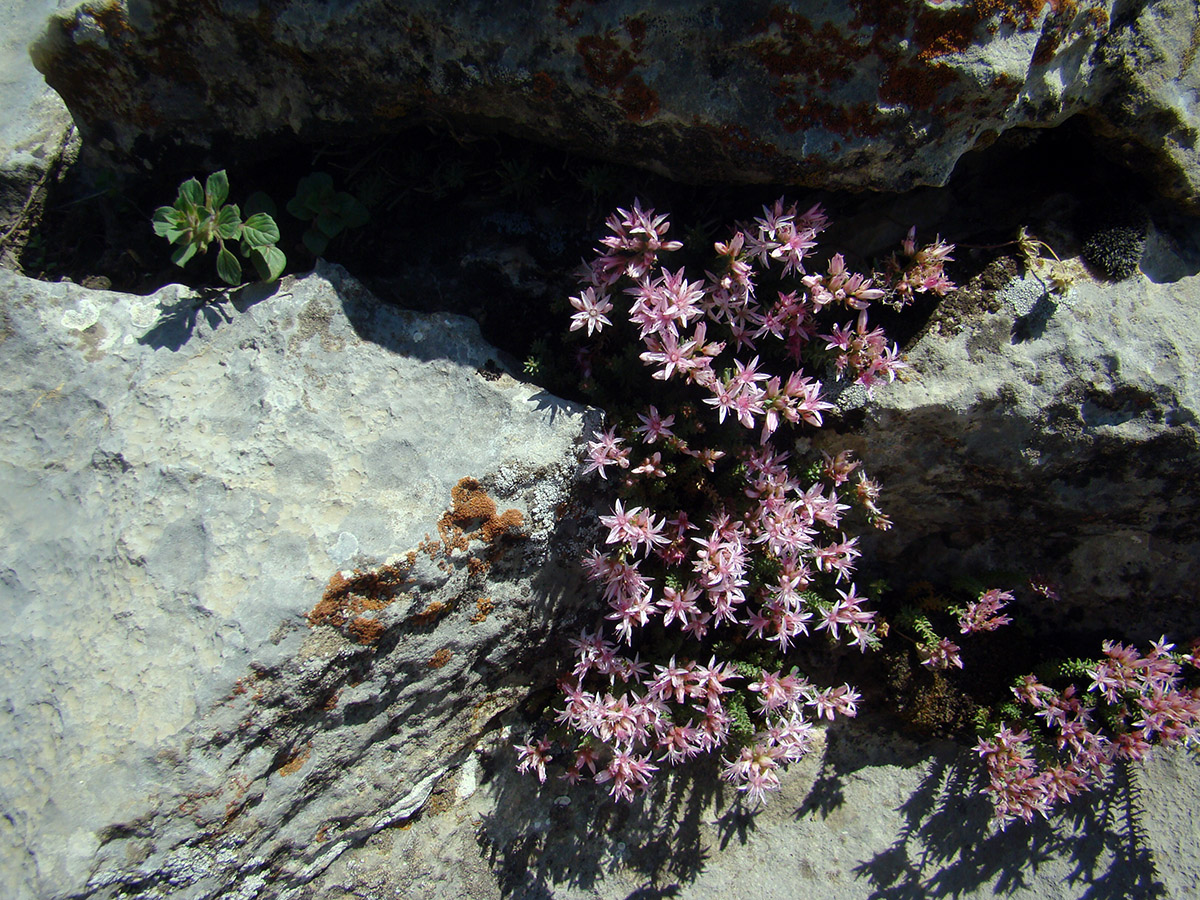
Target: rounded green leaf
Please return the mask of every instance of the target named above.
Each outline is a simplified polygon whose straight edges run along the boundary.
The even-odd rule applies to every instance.
[[[298,219],[305,220],[313,219],[333,197],[333,179],[329,174],[322,172],[315,172],[301,178],[298,183],[295,195],[287,205],[287,210]]]
[[[197,249],[196,244],[190,242],[177,247],[171,254],[172,262],[178,266],[183,267],[194,255]]]
[[[316,229],[312,228],[305,232],[302,238],[304,245],[312,253],[314,257],[318,257],[323,254],[329,243],[329,239]]]
[[[206,182],[205,194],[210,208],[217,209],[224,203],[228,196],[229,186],[227,175],[225,169],[210,175]]]
[[[355,228],[363,226],[369,221],[370,215],[368,209],[356,198],[352,195],[347,193],[338,194],[341,215],[345,228]]]
[[[344,223],[341,217],[333,213],[322,213],[316,217],[315,225],[325,237],[332,239],[343,230]]]
[[[303,198],[324,197],[333,191],[333,177],[324,172],[314,172],[301,178],[297,187],[297,196]]]
[[[216,234],[223,240],[235,240],[242,236],[243,225],[241,221],[240,209],[234,203],[221,208],[216,219]]]
[[[184,201],[192,207],[199,207],[204,205],[204,191],[197,179],[192,178],[182,183],[179,189],[179,199]]]
[[[286,256],[281,250],[273,246],[253,248],[250,252],[249,256],[257,271],[261,280],[267,282],[271,282],[278,279],[286,266]]]
[[[249,247],[263,247],[276,243],[279,239],[280,235],[278,227],[272,217],[264,213],[257,213],[244,221],[242,229],[242,239]]]
[[[315,211],[309,208],[300,196],[295,196],[286,204],[286,210],[294,217],[303,221],[313,218]]]
[[[232,252],[222,246],[217,258],[217,269],[219,277],[228,284],[235,286],[241,283],[242,272],[240,263]]]
[[[164,206],[157,209],[152,217],[153,228],[156,234],[163,237],[174,243],[177,235],[181,234],[187,228],[186,216],[181,212],[170,206]]]

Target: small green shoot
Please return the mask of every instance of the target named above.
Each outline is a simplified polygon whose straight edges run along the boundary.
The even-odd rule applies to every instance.
[[[194,255],[206,253],[210,244],[215,241],[219,247],[216,263],[218,275],[227,284],[237,287],[242,281],[242,267],[236,255],[226,246],[226,242],[240,241],[240,254],[252,262],[261,280],[268,282],[278,280],[286,265],[286,256],[276,245],[280,236],[275,220],[267,213],[256,213],[243,220],[238,205],[225,203],[230,190],[225,169],[209,175],[204,186],[194,177],[181,184],[174,205],[159,207],[153,217],[154,232],[176,246],[171,256],[173,262],[182,268]]]

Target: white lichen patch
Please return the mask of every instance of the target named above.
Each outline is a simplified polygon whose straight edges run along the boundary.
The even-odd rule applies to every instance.
[[[129,312],[131,324],[136,328],[143,329],[151,328],[158,322],[161,310],[158,301],[152,297],[143,301],[134,301],[129,304]]]
[[[93,299],[84,296],[76,309],[66,311],[62,314],[61,321],[62,328],[72,331],[84,331],[96,324],[100,318],[100,308]]]

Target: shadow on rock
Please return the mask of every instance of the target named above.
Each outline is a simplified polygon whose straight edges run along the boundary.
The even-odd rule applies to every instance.
[[[1105,788],[1084,796],[1048,820],[1016,821],[1000,832],[991,824],[991,807],[983,793],[983,772],[960,758],[937,757],[915,791],[899,808],[904,824],[894,843],[853,869],[872,885],[871,900],[915,900],[972,895],[989,890],[1000,895],[1033,890],[1032,877],[1040,867],[1054,861],[1071,867],[1063,882],[1087,887],[1081,897],[1103,900],[1166,897],[1166,890],[1157,879],[1152,856],[1138,823],[1136,792],[1126,766],[1121,768]]]
[[[187,296],[171,307],[163,309],[156,324],[138,339],[139,343],[155,348],[164,348],[176,352],[189,342],[202,316],[211,331],[234,322],[234,313],[241,314],[254,305],[276,294],[279,287],[278,281],[268,284],[252,284],[232,292],[226,289],[212,288],[201,289],[196,296]]]
[[[732,798],[716,777],[716,760],[709,760],[689,767],[655,783],[648,792],[629,804],[611,799],[601,785],[583,784],[557,789],[552,783],[540,787],[533,778],[516,775],[509,765],[496,779],[497,800],[494,814],[487,817],[476,838],[505,898],[551,898],[565,886],[578,890],[611,892],[614,879],[628,883],[630,898],[663,898],[677,896],[703,873],[713,853],[705,827],[713,808],[724,808]],[[743,823],[742,841],[754,826]]]

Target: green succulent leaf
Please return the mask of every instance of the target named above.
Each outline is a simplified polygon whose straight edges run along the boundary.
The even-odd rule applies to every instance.
[[[242,236],[243,226],[240,211],[237,205],[230,204],[221,208],[216,218],[216,233],[222,240],[235,240]]]
[[[370,219],[368,208],[353,196],[347,193],[339,194],[342,220],[345,228],[356,228],[365,225]]]
[[[302,238],[305,247],[316,257],[322,255],[328,246],[329,239],[318,230],[314,228],[306,231]]]
[[[343,230],[344,223],[340,216],[333,213],[321,213],[316,218],[314,224],[319,231],[328,238],[332,239]]]
[[[207,205],[212,209],[218,209],[224,204],[229,192],[229,184],[225,169],[210,175],[206,182],[205,193],[207,200]]]
[[[172,252],[171,257],[172,262],[178,266],[182,267],[196,254],[197,246],[195,243],[189,242],[178,247]]]
[[[184,201],[185,205],[184,209],[195,209],[204,205],[204,191],[197,179],[191,178],[180,185],[179,192],[179,200]]]
[[[281,276],[286,265],[286,256],[281,250],[273,246],[251,248],[249,257],[262,281],[269,282],[275,281]]]
[[[187,232],[187,219],[183,213],[171,206],[161,206],[155,212],[152,219],[154,232],[158,235],[167,238],[171,243],[175,243],[180,235]]]
[[[242,238],[250,248],[263,247],[276,243],[280,237],[279,229],[272,217],[264,213],[256,213],[245,221],[242,230]]]
[[[217,258],[217,269],[219,277],[228,284],[235,286],[241,283],[242,273],[241,266],[235,255],[226,248],[222,247]]]
[[[292,216],[303,221],[313,218],[315,211],[309,208],[301,197],[297,195],[287,202],[286,209]]]

